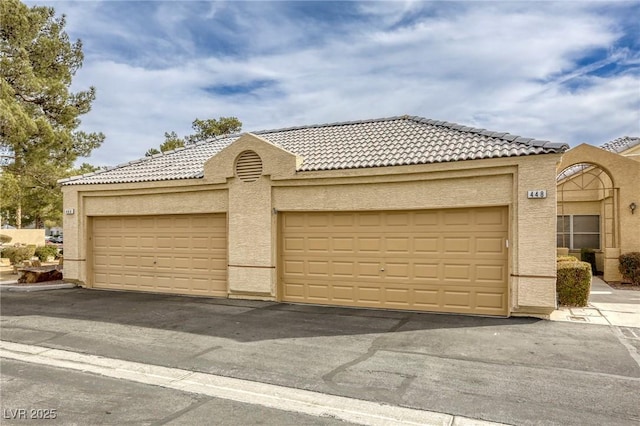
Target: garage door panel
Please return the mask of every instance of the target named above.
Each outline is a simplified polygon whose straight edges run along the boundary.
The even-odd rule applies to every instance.
[[[438,279],[440,275],[440,264],[436,263],[427,264],[421,263],[415,263],[413,266],[413,278],[418,280],[423,279]]]
[[[362,302],[377,303],[382,297],[382,289],[378,286],[361,286],[357,288],[358,294],[358,300]]]
[[[127,249],[136,249],[140,246],[139,245],[138,237],[134,236],[123,236],[121,241],[122,247],[122,248]]]
[[[107,283],[109,282],[108,274],[104,273],[96,273],[95,276],[95,280],[100,282]]]
[[[354,262],[344,261],[333,261],[332,264],[332,272],[331,276],[334,278],[349,278],[355,276],[355,270],[356,266]]]
[[[351,213],[339,213],[332,215],[332,225],[339,228],[344,227],[348,229],[352,228],[355,224],[355,215]]]
[[[309,216],[307,222],[307,226],[313,228],[326,228],[329,224],[329,216],[325,215],[316,215],[314,216]]]
[[[438,226],[439,222],[439,213],[436,211],[427,211],[423,212],[415,212],[413,216],[413,225],[421,231],[425,231],[425,228],[432,229]]]
[[[333,249],[334,252],[353,253],[356,247],[354,239],[350,237],[332,237]]]
[[[358,227],[366,229],[360,229],[364,232],[367,228],[372,229],[380,228],[381,223],[381,217],[376,213],[364,213],[360,214],[353,214],[357,219]],[[348,233],[352,231],[347,230]]]
[[[330,269],[328,261],[308,261],[307,264],[307,275],[312,276],[319,277],[328,278],[330,274]]]
[[[203,278],[193,278],[191,281],[191,289],[193,292],[197,292],[202,294],[206,294],[208,290],[209,285],[209,281],[207,279]]]
[[[459,291],[443,290],[443,307],[450,307],[468,309],[471,304],[471,291]]]
[[[218,261],[217,262],[213,259],[204,257],[203,258],[199,257],[192,257],[189,264],[184,266],[191,269],[195,271],[206,271],[211,268],[215,269],[219,269],[223,267],[222,262]]]
[[[227,249],[227,243],[226,234],[221,236],[214,236],[210,238],[210,250],[220,250],[225,253]],[[198,244],[199,239],[194,237],[193,241]],[[197,245],[193,248],[208,248],[206,247],[202,247]]]
[[[148,250],[153,250],[157,247],[156,243],[156,239],[152,236],[140,236],[138,239],[138,245],[137,249]],[[115,248],[119,247],[118,243],[111,246]]]
[[[440,239],[436,236],[432,237],[413,237],[413,248],[414,254],[433,254],[438,253],[439,247],[439,241]]]
[[[444,264],[443,273],[443,281],[461,281],[459,280],[471,281],[472,278],[471,273],[472,269],[469,265],[465,264]]]
[[[288,253],[292,253],[297,252],[303,253],[305,248],[305,239],[302,237],[290,237],[284,239],[284,252],[288,254]]]
[[[330,249],[329,245],[330,239],[327,237],[309,237],[307,240],[307,250],[314,252],[329,253]]]
[[[355,292],[355,288],[351,286],[347,285],[332,285],[332,299],[336,301],[340,301],[351,302],[354,300]]]
[[[505,269],[504,265],[477,265],[475,268],[476,273],[475,275],[476,281],[493,282],[502,282],[505,276]]]
[[[307,298],[313,300],[325,300],[331,297],[329,290],[329,286],[326,284],[310,284],[307,288]],[[302,285],[300,287],[304,289]]]
[[[443,242],[444,242],[443,250],[444,254],[450,254],[455,253],[456,255],[465,254],[471,254],[471,238],[467,237],[445,237]]]
[[[408,254],[412,251],[410,250],[411,246],[411,237],[391,237],[389,238],[385,238],[386,252],[396,254]]]
[[[384,296],[384,300],[388,303],[399,304],[408,306],[410,298],[410,293],[409,289],[405,288],[384,288],[383,290]]]
[[[409,263],[401,262],[403,263],[396,263],[386,262],[385,267],[386,274],[383,275],[388,279],[399,278],[405,280],[409,280],[411,277],[410,271],[410,267]]]
[[[201,237],[195,236],[190,239],[186,239],[184,243],[184,247],[190,249],[194,251],[198,251],[208,250],[212,248],[219,247],[220,243],[217,238],[209,237]]]
[[[223,296],[227,294],[226,271],[227,265],[226,234],[226,219],[224,215],[202,215],[92,218],[93,240],[93,287],[100,288],[153,291],[182,294],[194,294]]]
[[[439,305],[440,293],[437,289],[430,289],[432,290],[424,289],[415,289],[413,302],[416,307],[420,307],[432,309],[437,309]]]
[[[478,308],[489,309],[501,309],[505,308],[506,302],[506,296],[502,293],[492,293],[476,292],[476,305]]]
[[[305,285],[302,283],[295,283],[289,282],[284,285],[284,296],[292,300],[300,301],[304,301],[305,291]]]
[[[139,285],[138,276],[138,274],[124,274],[123,277],[123,282],[124,286],[130,289],[133,289]]]
[[[508,211],[506,207],[490,208],[458,209],[428,211],[283,213],[281,235],[281,294],[284,301],[341,305],[500,315],[507,315],[507,251],[504,243],[508,234]]]
[[[357,277],[360,278],[370,279],[373,278],[377,281],[380,277],[380,262],[357,262]]]
[[[501,256],[505,254],[506,249],[504,239],[499,237],[480,237],[475,239],[475,249],[477,254],[495,254]]]
[[[404,212],[391,212],[384,215],[385,220],[385,224],[389,227],[400,227],[405,228],[409,225],[411,221],[411,217]]]
[[[380,237],[363,237],[357,239],[357,243],[358,251],[367,253],[370,252],[379,253],[382,248],[382,242]]]
[[[284,270],[284,274],[288,276],[304,276],[304,267],[305,265],[303,261],[291,260],[287,260],[283,262]]]
[[[453,210],[447,211],[443,213],[444,218],[443,223],[445,226],[456,225],[454,226],[459,229],[460,225],[467,227],[471,223],[470,212],[467,210],[458,209],[460,210]]]

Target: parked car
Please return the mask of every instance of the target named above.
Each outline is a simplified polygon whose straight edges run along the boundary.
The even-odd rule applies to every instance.
[[[61,235],[57,236],[52,236],[49,241],[53,243],[62,244],[63,242],[63,236]]]

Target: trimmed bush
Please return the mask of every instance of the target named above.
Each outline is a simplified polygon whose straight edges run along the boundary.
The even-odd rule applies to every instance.
[[[54,246],[40,246],[35,249],[35,254],[41,262],[45,262],[50,257],[56,258],[58,251],[56,247]]]
[[[640,285],[640,252],[632,252],[623,254],[619,258],[619,270],[625,279],[630,281],[633,285]]]
[[[557,258],[557,262],[577,262],[579,261],[576,257],[568,255],[566,256],[558,256]]]
[[[568,261],[557,263],[557,283],[556,287],[558,295],[558,304],[565,306],[586,306],[589,298],[592,277],[591,270],[591,265],[586,262],[576,261],[574,262]]]
[[[13,237],[7,236],[9,235],[0,234],[0,244],[5,244],[11,242],[12,238]]]
[[[34,256],[36,247],[34,246],[23,246],[21,247],[6,247],[2,249],[2,257],[10,259],[10,264],[17,265],[23,262],[23,261],[31,259]]]

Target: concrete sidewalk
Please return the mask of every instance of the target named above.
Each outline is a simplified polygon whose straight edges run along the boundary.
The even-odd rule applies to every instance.
[[[552,313],[550,319],[553,321],[559,321],[574,322],[625,327],[640,328],[640,291],[630,290],[619,290],[611,287],[599,277],[594,276],[592,280],[591,291],[589,299],[589,306],[582,308],[577,308],[561,307]],[[637,334],[640,336],[640,329]]]

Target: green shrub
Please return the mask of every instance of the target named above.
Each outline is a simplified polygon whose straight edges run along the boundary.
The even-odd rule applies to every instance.
[[[8,258],[11,264],[17,265],[23,262],[23,261],[31,259],[34,256],[36,247],[34,246],[24,246],[20,247],[7,247],[3,248],[2,253],[2,258]]]
[[[50,257],[56,257],[58,252],[57,247],[53,246],[40,246],[35,249],[35,256],[37,256],[41,262],[47,261],[46,260]]]
[[[566,256],[558,256],[557,258],[557,262],[577,262],[579,261],[576,257],[568,255]]]
[[[629,280],[632,284],[636,285],[640,285],[640,252],[631,252],[623,254],[619,257],[619,270],[625,279]]]
[[[586,306],[589,298],[592,277],[591,270],[591,264],[579,261],[573,262],[558,262],[557,267],[557,283],[556,287],[558,294],[558,304],[566,306]]]
[[[12,238],[13,237],[7,236],[9,235],[0,234],[0,244],[5,244],[11,242]]]

